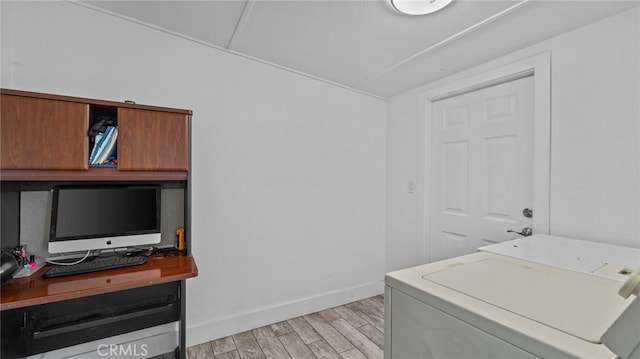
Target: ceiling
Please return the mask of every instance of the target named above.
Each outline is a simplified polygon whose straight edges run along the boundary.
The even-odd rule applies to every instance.
[[[243,56],[378,97],[387,98],[587,24],[640,5],[640,0],[611,1],[583,0],[457,0],[440,12],[422,16],[401,15],[385,0],[239,0],[145,1],[82,1],[88,6]]]

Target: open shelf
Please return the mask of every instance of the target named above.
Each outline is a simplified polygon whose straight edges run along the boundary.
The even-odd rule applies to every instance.
[[[89,106],[89,147],[88,151],[89,167],[102,166],[117,166],[117,135],[113,136],[116,140],[109,141],[110,136],[106,136],[109,127],[115,127],[117,134],[118,122],[118,108],[115,106],[110,106],[91,104]],[[92,163],[94,150],[97,158],[103,157],[104,153],[104,160],[110,162],[98,163]],[[102,149],[101,143],[98,139],[102,136],[104,143],[110,143],[110,145],[104,145],[104,152],[96,151],[96,145]]]

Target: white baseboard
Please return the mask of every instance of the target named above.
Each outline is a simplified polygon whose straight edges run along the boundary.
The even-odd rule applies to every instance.
[[[261,308],[228,317],[215,319],[211,321],[194,325],[187,324],[186,341],[187,347],[203,343],[267,325],[341,305],[382,294],[384,290],[384,281],[376,282],[326,293],[311,297]]]

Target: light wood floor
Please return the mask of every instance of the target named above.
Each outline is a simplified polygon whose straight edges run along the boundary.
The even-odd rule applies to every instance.
[[[383,359],[383,295],[378,296],[277,323],[188,348],[187,355],[188,359],[293,359]]]

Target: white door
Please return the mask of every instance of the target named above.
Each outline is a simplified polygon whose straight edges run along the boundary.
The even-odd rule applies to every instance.
[[[506,230],[521,230],[526,227],[532,227],[532,220],[523,214],[523,209],[532,207],[533,203],[533,76],[516,80],[437,101],[432,104],[431,139],[431,204],[430,233],[431,261],[472,253],[480,246],[520,237]]]

